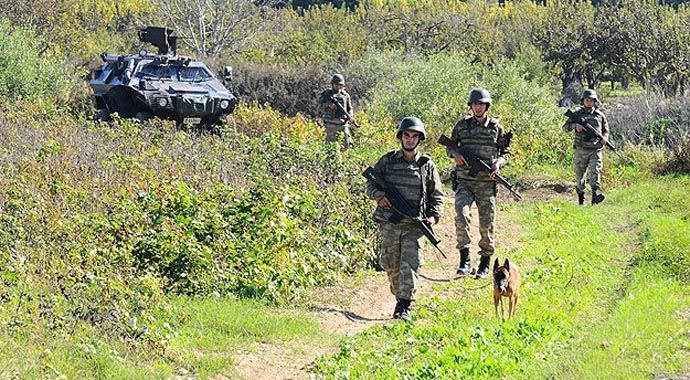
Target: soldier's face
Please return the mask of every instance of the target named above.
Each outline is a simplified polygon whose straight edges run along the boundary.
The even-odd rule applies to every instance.
[[[478,102],[472,102],[471,107],[474,116],[479,117],[483,116],[486,113],[487,109],[487,104]]]
[[[344,85],[338,84],[332,84],[332,87],[334,91],[338,92],[344,88]]]
[[[410,151],[415,150],[420,141],[420,136],[419,132],[411,131],[403,131],[401,136],[402,144],[404,149]]]
[[[588,109],[594,107],[594,106],[596,103],[597,102],[593,99],[589,97],[585,97],[583,100],[583,106]]]

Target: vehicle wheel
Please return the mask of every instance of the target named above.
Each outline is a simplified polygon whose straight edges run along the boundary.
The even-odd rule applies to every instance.
[[[95,113],[95,120],[101,122],[107,122],[111,120],[110,115],[107,109],[97,109]]]
[[[154,116],[150,113],[146,112],[139,112],[137,113],[136,113],[135,117],[138,121],[143,123],[143,122],[147,121],[153,117]]]

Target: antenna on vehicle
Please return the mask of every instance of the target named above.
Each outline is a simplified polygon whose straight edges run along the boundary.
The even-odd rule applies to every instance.
[[[172,51],[172,55],[176,55],[176,42],[179,37],[171,35],[175,32],[167,27],[157,27],[149,26],[144,29],[140,29],[138,35],[140,41],[150,43],[158,48],[158,54],[167,54]]]

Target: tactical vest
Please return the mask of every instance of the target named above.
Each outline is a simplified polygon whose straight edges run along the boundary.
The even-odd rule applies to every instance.
[[[321,93],[321,97],[320,102],[322,106],[322,117],[325,119],[345,119],[348,117],[338,108],[332,110],[328,107],[331,103],[330,97],[334,97],[339,104],[345,109],[348,110],[350,98],[348,93],[343,90],[337,93],[332,89],[326,89]]]
[[[387,153],[384,157],[385,162],[384,166],[383,179],[392,186],[396,187],[401,194],[410,205],[417,210],[421,210],[421,216],[426,217],[427,211],[427,184],[431,179],[431,172],[429,168],[431,157],[423,153],[416,161],[409,162],[402,158],[396,158],[395,156],[398,150],[394,150]],[[375,212],[375,218],[381,220],[389,220],[394,213],[391,209],[384,209],[378,206]]]
[[[453,140],[459,141],[461,146],[465,147],[479,158],[485,161],[490,165],[499,155],[498,141],[500,132],[499,120],[495,118],[490,118],[486,126],[480,125],[473,122],[472,116],[468,116],[458,122],[454,129],[453,134]],[[467,167],[456,166],[455,173],[457,178],[473,180],[492,181],[487,172],[480,172],[474,177],[470,175],[470,169]]]
[[[590,131],[584,132],[574,132],[574,147],[593,149],[602,148],[603,144],[595,134]],[[595,109],[592,113],[587,112],[585,108],[581,107],[575,111],[576,118],[583,118],[600,133],[603,134],[603,129],[602,131],[604,115],[601,111]]]

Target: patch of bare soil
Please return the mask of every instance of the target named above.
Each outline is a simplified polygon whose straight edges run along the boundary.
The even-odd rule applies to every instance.
[[[339,285],[315,290],[310,298],[312,300],[308,306],[308,315],[320,324],[322,331],[336,338],[307,345],[300,343],[262,344],[255,348],[237,353],[235,370],[239,379],[265,380],[284,379],[310,379],[309,369],[316,359],[323,355],[338,352],[337,340],[341,337],[356,334],[371,327],[391,323],[402,323],[391,318],[395,303],[395,297],[391,294],[385,273],[379,272]],[[455,247],[454,202],[453,196],[449,194],[444,201],[445,215],[435,229],[441,241],[441,247],[448,257],[444,259],[427,243],[424,252],[424,264],[419,273],[428,279],[448,279],[456,277],[455,270],[460,255]],[[497,214],[496,235],[499,260],[503,260],[510,248],[518,247],[521,243],[521,229],[519,225],[504,223],[500,210]],[[475,206],[472,211],[471,235],[473,239],[471,250],[472,263],[474,268],[478,265],[479,259],[477,242],[479,237],[477,211]],[[552,196],[565,196],[548,187],[541,187],[522,193],[525,199],[548,199]],[[433,282],[421,277],[418,290],[418,300],[432,294]],[[498,202],[515,202],[507,191],[501,191]],[[477,283],[472,288],[480,288],[487,284]],[[509,259],[519,263],[519,258],[510,257]]]

